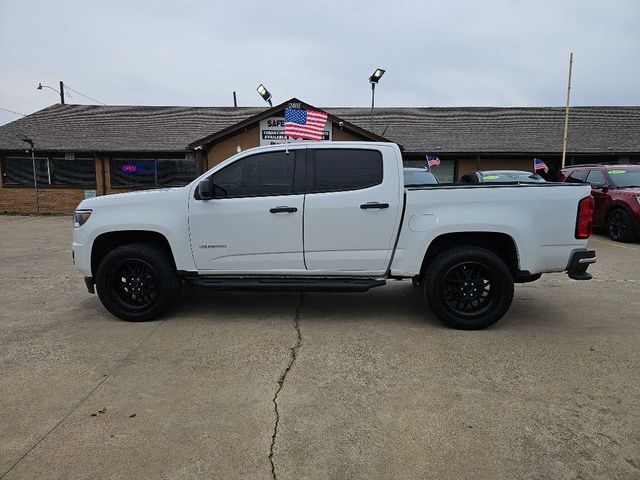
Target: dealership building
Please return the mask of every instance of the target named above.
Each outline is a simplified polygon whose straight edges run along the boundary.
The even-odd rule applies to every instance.
[[[453,182],[466,173],[474,170],[501,169],[533,170],[533,157],[541,159],[554,170],[560,165],[565,109],[554,107],[513,108],[410,108],[376,108],[372,129],[370,108],[317,108],[294,98],[271,108],[237,107],[104,106],[57,104],[0,127],[0,212],[36,213],[33,164],[30,147],[22,138],[32,140],[34,147],[40,213],[70,213],[83,198],[133,190],[184,185],[208,169],[237,153],[258,146],[284,142],[284,109],[290,106],[325,111],[329,115],[323,141],[363,140],[396,142],[400,145],[406,166],[424,166],[426,155],[437,155],[442,162],[434,171],[442,182]],[[566,163],[640,163],[640,107],[575,107],[571,108]]]

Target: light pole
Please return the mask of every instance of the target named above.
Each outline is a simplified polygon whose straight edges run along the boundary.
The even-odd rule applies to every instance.
[[[37,87],[35,87],[39,90],[41,90],[44,88],[48,88],[52,90],[60,95],[60,100],[61,104],[65,105],[64,92],[64,85],[63,81],[60,81],[60,89],[59,91],[52,87],[39,83]]]
[[[369,78],[369,81],[371,85],[372,93],[371,107],[370,126],[370,131],[373,132],[373,124],[374,108],[375,88],[380,79],[386,71],[383,69],[377,68],[374,72]]]
[[[29,144],[31,152],[32,159],[33,175],[34,187],[35,191],[36,209],[36,215],[39,215],[39,193],[37,184],[36,163],[35,158],[34,145],[33,140],[25,136],[21,136],[20,139],[25,143]]]
[[[271,107],[273,107],[271,99],[272,97],[270,93],[263,84],[260,84],[257,89],[258,92],[265,101],[268,102]]]

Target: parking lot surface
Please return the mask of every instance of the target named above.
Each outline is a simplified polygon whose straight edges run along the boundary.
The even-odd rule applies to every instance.
[[[599,253],[592,282],[575,282],[560,274],[546,275],[536,283],[517,286],[513,307],[499,323],[485,331],[467,332],[443,328],[408,282],[396,282],[364,294],[216,293],[192,287],[184,288],[179,307],[164,319],[146,323],[124,323],[106,313],[96,296],[88,294],[71,261],[71,219],[67,217],[0,217],[0,479],[89,478],[360,479],[639,479],[640,467],[640,244],[616,244],[597,234],[590,241]]]

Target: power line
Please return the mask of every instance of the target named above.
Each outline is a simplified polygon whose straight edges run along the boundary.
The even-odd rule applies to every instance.
[[[65,90],[65,94],[73,100],[75,100],[73,96],[70,91],[70,88],[66,85],[63,84]]]
[[[64,85],[66,89],[71,91],[85,98],[105,106],[107,106],[108,105],[94,98],[88,96],[71,88],[67,85],[66,84]]]
[[[6,112],[21,116],[25,117],[27,115],[11,110],[6,108],[0,107],[0,110],[2,110]]]

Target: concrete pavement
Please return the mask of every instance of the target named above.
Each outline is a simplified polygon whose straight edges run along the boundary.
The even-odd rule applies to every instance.
[[[179,308],[163,320],[140,324],[125,323],[110,316],[95,297],[86,293],[81,275],[73,269],[70,256],[71,218],[0,216],[0,479],[45,478],[235,478],[277,479],[365,479],[640,478],[640,296],[640,244],[616,244],[601,236],[592,238],[599,255],[591,282],[575,282],[560,274],[547,275],[539,282],[518,286],[512,310],[496,326],[480,332],[460,332],[441,326],[408,282],[397,282],[364,294],[215,293],[191,287],[184,290]]]

